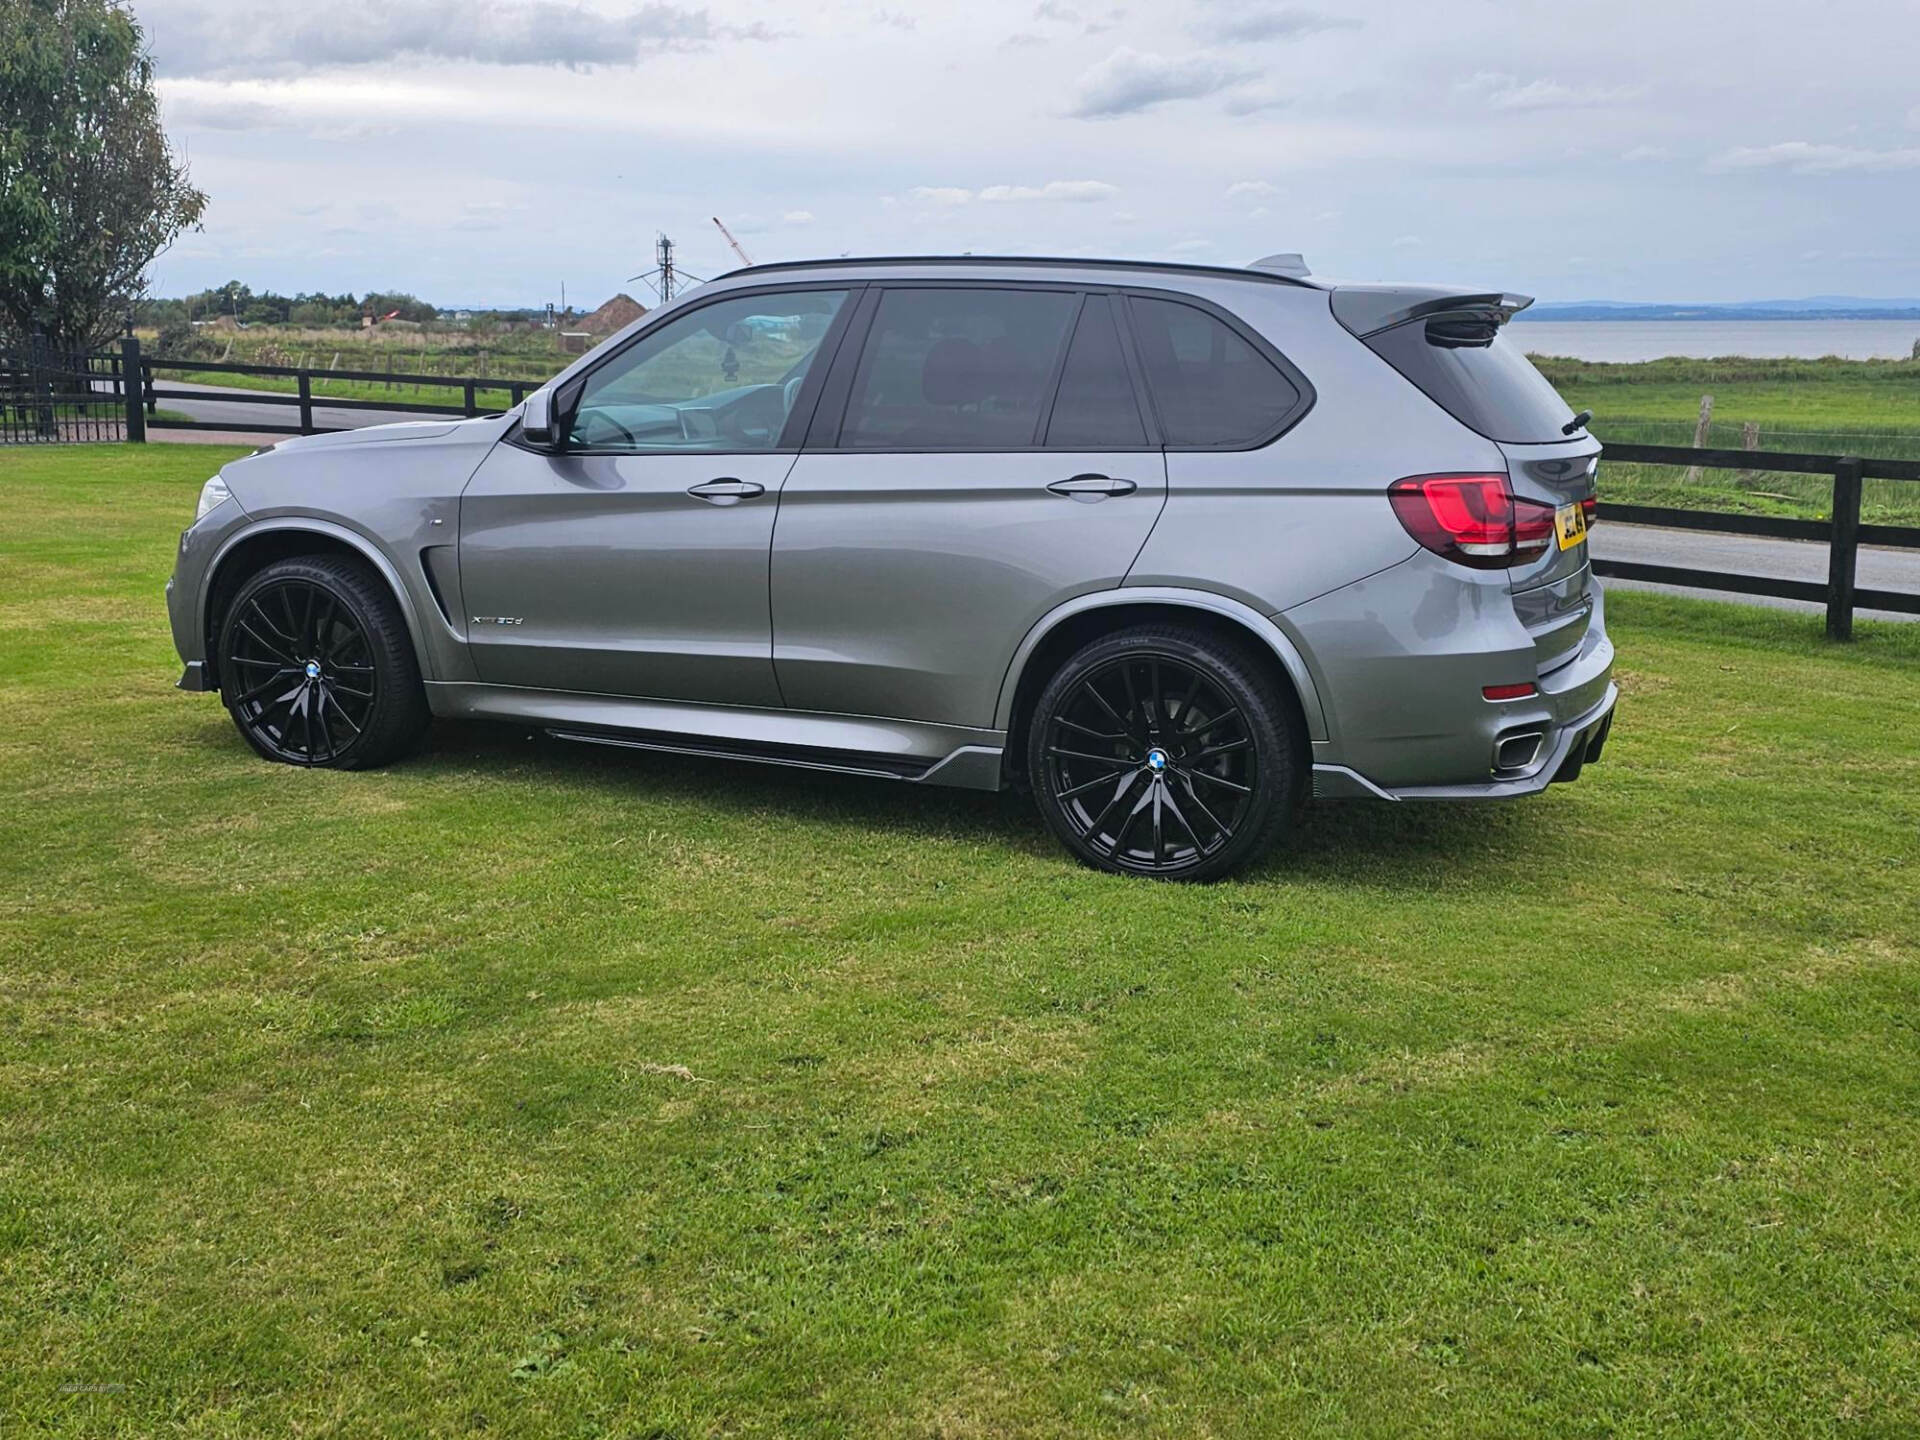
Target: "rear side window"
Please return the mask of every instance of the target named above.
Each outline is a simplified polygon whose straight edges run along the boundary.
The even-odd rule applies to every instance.
[[[1511,443],[1546,443],[1564,440],[1563,427],[1573,413],[1550,384],[1485,313],[1460,312],[1409,321],[1366,338],[1365,343],[1454,418],[1489,439]]]
[[[1303,393],[1287,376],[1237,332],[1207,311],[1179,302],[1135,296],[1129,302],[1142,357],[1168,446],[1225,447],[1255,445],[1271,437],[1300,406]]]
[[[1052,383],[1080,298],[1073,292],[1001,290],[977,288],[889,289],[882,297],[857,369],[839,443],[843,448],[1005,450],[1036,445],[1044,400]]]
[[[1146,434],[1132,380],[1123,357],[1118,329],[1108,299],[1100,294],[1089,296],[1074,332],[1044,442],[1051,448],[1088,451],[1136,448],[1146,445]]]

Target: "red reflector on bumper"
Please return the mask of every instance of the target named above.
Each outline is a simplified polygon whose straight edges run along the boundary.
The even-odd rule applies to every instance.
[[[1533,697],[1537,692],[1537,688],[1532,682],[1498,685],[1483,687],[1483,697],[1490,701],[1501,701]]]

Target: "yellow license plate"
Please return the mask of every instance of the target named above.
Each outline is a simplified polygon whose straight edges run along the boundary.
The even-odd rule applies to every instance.
[[[1583,507],[1576,503],[1559,507],[1556,511],[1556,529],[1559,550],[1566,551],[1586,539],[1587,529]]]

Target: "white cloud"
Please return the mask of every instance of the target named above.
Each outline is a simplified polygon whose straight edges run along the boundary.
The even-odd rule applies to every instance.
[[[1096,180],[1053,180],[1040,185],[1018,185],[1000,184],[983,187],[977,191],[960,187],[914,187],[907,192],[907,198],[923,206],[956,207],[978,201],[989,204],[1044,202],[1069,203],[1095,203],[1111,200],[1120,193],[1118,186]]]
[[[1621,154],[1620,159],[1624,162],[1631,163],[1664,161],[1672,158],[1672,152],[1666,147],[1642,144],[1632,147]]]
[[[1058,202],[1091,203],[1110,200],[1119,194],[1118,186],[1095,180],[1055,180],[1040,186],[1022,186],[998,185],[986,187],[979,192],[979,199],[986,202],[1054,201]]]
[[[907,192],[908,198],[922,204],[948,207],[966,204],[974,198],[972,191],[966,188],[917,186]]]
[[[1497,110],[1532,110],[1562,108],[1583,108],[1621,104],[1638,98],[1645,92],[1642,86],[1571,85],[1544,77],[1525,82],[1510,74],[1483,71],[1458,84],[1456,88],[1461,94],[1483,97],[1490,107]]]
[[[1360,21],[1293,5],[1269,6],[1236,4],[1229,0],[1198,22],[1195,28],[1209,37],[1232,43],[1245,43],[1298,38],[1325,31],[1360,28]]]
[[[1391,243],[1394,249],[1409,249],[1422,248],[1425,243],[1420,236],[1408,234],[1396,237]]]
[[[169,120],[212,129],[309,129],[334,125],[364,128],[377,122],[392,125],[437,120],[480,120],[499,117],[499,108],[474,92],[427,84],[357,76],[308,76],[277,80],[259,79],[216,80],[193,78],[162,78],[155,83]]]
[[[1264,180],[1242,180],[1230,184],[1225,191],[1227,199],[1243,197],[1264,197],[1280,194],[1278,187]]]
[[[1214,242],[1203,238],[1189,238],[1177,242],[1168,247],[1171,252],[1177,254],[1190,254],[1204,252],[1214,248]]]
[[[802,226],[814,223],[816,217],[813,213],[805,210],[791,210],[783,213],[781,217],[781,224],[793,226]]]
[[[1920,148],[1877,150],[1839,145],[1792,141],[1761,147],[1735,147],[1714,157],[1708,168],[1725,171],[1783,168],[1793,173],[1812,174],[1857,171],[1894,171],[1920,168]]]
[[[1170,57],[1121,47],[1083,72],[1076,83],[1068,114],[1080,118],[1102,118],[1139,112],[1172,100],[1199,98],[1216,93],[1255,76],[1258,71],[1205,51]]]
[[[630,65],[643,55],[701,47],[723,38],[772,38],[764,26],[731,26],[714,21],[707,9],[657,1],[607,14],[558,0],[493,0],[481,7],[462,0],[333,0],[327,5],[292,6],[252,0],[216,4],[206,0],[155,0],[140,7],[160,73],[186,75],[288,73],[336,67],[386,64],[405,56],[511,66],[560,66],[573,69]]]

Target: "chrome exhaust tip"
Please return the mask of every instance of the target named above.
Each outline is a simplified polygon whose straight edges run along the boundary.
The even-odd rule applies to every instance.
[[[1497,771],[1524,771],[1537,764],[1544,742],[1544,732],[1530,730],[1502,736],[1497,740],[1494,753],[1494,766]]]

